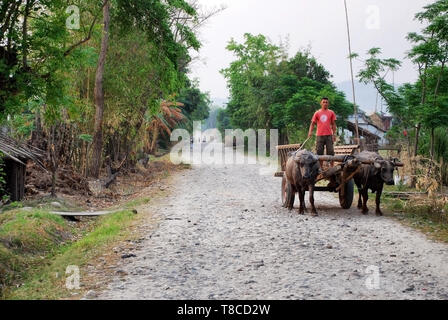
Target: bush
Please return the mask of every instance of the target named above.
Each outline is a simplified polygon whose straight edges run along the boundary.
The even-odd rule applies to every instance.
[[[404,210],[404,205],[402,200],[398,199],[394,199],[391,203],[390,206],[391,210],[401,212]]]
[[[448,217],[447,213],[448,205],[448,198],[444,197],[427,197],[417,198],[417,197],[405,202],[404,211],[411,214],[417,215],[421,217],[432,221],[437,223],[448,224]]]

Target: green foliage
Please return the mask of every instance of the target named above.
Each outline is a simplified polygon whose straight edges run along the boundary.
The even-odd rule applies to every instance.
[[[20,140],[23,140],[30,136],[31,133],[34,128],[34,116],[35,115],[30,112],[28,113],[16,114],[12,116],[10,120],[5,123],[9,126],[9,127],[14,128],[14,136]]]
[[[149,111],[150,116],[159,112],[160,104],[160,98],[174,92],[180,88],[181,81],[173,63],[165,57],[159,54],[157,46],[146,39],[143,32],[135,29],[128,28],[126,33],[119,36],[112,35],[109,50],[109,57],[106,66],[104,87],[107,93],[106,98],[107,109],[106,118],[106,125],[116,131],[135,136],[141,125],[143,116]],[[132,127],[138,130],[131,133]]]
[[[294,75],[299,79],[306,78],[313,80],[322,84],[330,84],[329,80],[331,76],[324,66],[318,63],[316,59],[312,55],[308,48],[304,50],[297,52],[295,56],[288,60],[284,60],[280,63],[279,72]]]
[[[47,121],[52,122],[60,118],[62,106],[74,109],[74,100],[67,94],[70,88],[70,71],[82,64],[86,57],[79,48],[70,49],[73,44],[79,42],[80,38],[86,37],[85,25],[89,25],[93,15],[98,15],[102,8],[99,4],[93,5],[87,1],[78,1],[76,4],[84,14],[82,18],[86,20],[79,31],[72,31],[66,27],[66,21],[69,15],[66,11],[67,2],[59,0],[51,0],[49,1],[29,1],[29,8],[22,0],[20,5],[16,6],[16,2],[7,2],[0,10],[1,24],[5,26],[4,32],[0,34],[0,41],[5,45],[0,47],[0,117],[5,117],[9,114],[19,114],[25,110],[34,110],[30,107],[29,102],[40,100],[45,103],[43,113]],[[21,20],[26,19],[28,33],[23,33]],[[15,19],[7,19],[10,12]],[[8,20],[10,24],[2,24]]]
[[[415,83],[402,85],[397,90],[385,80],[387,73],[400,67],[401,63],[395,59],[384,59],[378,58],[382,51],[378,48],[372,48],[368,53],[364,68],[358,74],[359,79],[366,83],[372,83],[387,103],[389,112],[396,118],[395,124],[396,128],[390,136],[400,137],[396,133],[403,129],[409,130],[417,128],[412,134],[416,148],[413,152],[433,157],[441,155],[440,148],[437,143],[443,143],[440,138],[436,139],[435,129],[439,128],[443,131],[448,120],[448,73],[446,65],[448,61],[448,2],[444,0],[439,0],[424,7],[424,11],[416,14],[415,18],[425,25],[419,33],[413,32],[408,34],[407,38],[413,45],[407,56],[415,65],[419,73],[418,79]],[[440,150],[436,155],[436,149]]]
[[[193,121],[200,121],[204,120],[208,118],[210,114],[210,104],[211,102],[208,93],[204,93],[200,91],[199,87],[197,82],[193,82],[187,81],[186,86],[181,90],[179,95],[176,100],[183,103],[182,111],[188,120],[187,125],[187,130],[192,130]]]
[[[133,151],[156,148],[160,131],[169,132],[172,122],[182,120],[177,117],[177,110],[162,110],[161,105],[163,101],[170,101],[174,103],[174,97],[185,87],[189,86],[186,75],[186,68],[191,59],[189,55],[188,49],[199,49],[200,44],[188,23],[178,23],[175,17],[181,16],[188,21],[195,21],[197,12],[184,0],[169,1],[151,0],[134,1],[131,5],[128,1],[119,0],[112,6],[111,35],[106,66],[104,87],[106,94],[106,106],[105,123],[109,149],[119,150],[122,143],[129,149],[129,141],[137,141],[132,145]],[[201,103],[193,117],[200,118],[208,114]],[[116,135],[123,137],[123,141],[116,141]]]
[[[280,57],[280,48],[271,44],[265,36],[261,35],[255,36],[245,33],[245,44],[239,44],[232,39],[227,46],[227,50],[233,52],[237,59],[227,68],[220,71],[227,78],[231,96],[227,109],[230,115],[232,125],[244,130],[250,128],[266,128],[270,126],[271,121],[268,109],[268,105],[262,101],[263,88],[266,75],[270,74]]]
[[[338,116],[338,125],[345,126],[345,120],[352,112],[352,107],[345,99],[344,94],[337,91],[334,85],[329,81],[330,73],[312,56],[308,50],[300,51],[289,60],[285,53],[285,49],[271,44],[263,35],[255,36],[245,33],[245,44],[238,44],[232,39],[227,48],[236,55],[236,59],[228,68],[221,71],[227,79],[231,94],[231,99],[225,113],[230,116],[232,126],[244,129],[251,128],[256,129],[260,128],[267,129],[274,127],[279,129],[281,136],[287,135],[288,140],[295,141],[305,135],[313,115],[320,107],[319,102],[324,95],[330,98],[331,106]]]
[[[217,119],[217,128],[224,136],[226,128],[227,129],[232,129],[230,117],[227,111],[227,109],[222,109],[222,108],[218,110]]]
[[[448,127],[440,127],[435,129],[435,159],[439,160],[443,159],[445,162],[448,158]]]
[[[119,28],[121,33],[128,33],[134,27],[144,32],[147,40],[153,43],[157,47],[159,55],[166,57],[174,66],[176,70],[181,70],[185,63],[183,60],[189,61],[190,59],[188,52],[189,47],[198,51],[200,44],[191,28],[187,24],[177,23],[175,31],[171,26],[173,25],[172,14],[177,14],[193,20],[196,19],[196,13],[193,7],[187,2],[183,0],[173,0],[169,1],[153,0],[142,0],[129,2],[125,0],[116,0],[116,6],[113,11],[113,18],[116,22],[116,27]]]
[[[93,139],[92,135],[86,134],[81,134],[80,136],[79,134],[79,139],[86,142],[90,143],[94,140]]]
[[[378,57],[381,53],[381,48],[372,48],[367,53],[368,57],[365,62],[365,68],[359,72],[358,77],[362,83],[372,83],[387,103],[390,111],[398,110],[402,111],[403,105],[402,98],[398,95],[393,86],[389,84],[385,81],[385,77],[389,72],[398,70],[401,65],[401,62],[395,59],[382,59]]]
[[[103,124],[104,155],[114,155],[113,159],[123,159],[127,153],[129,161],[135,160],[133,156],[143,149],[152,122],[162,117],[161,102],[172,100],[181,93],[196,105],[189,115],[193,120],[206,118],[208,114],[208,96],[195,90],[187,81],[188,66],[191,60],[190,52],[200,48],[200,43],[196,36],[198,25],[197,5],[184,0],[139,0],[135,1],[113,0],[98,1],[78,0],[72,3],[63,0],[27,1],[3,1],[0,7],[0,112],[0,122],[7,124],[15,137],[24,140],[29,139],[34,129],[39,133],[32,137],[42,140],[34,143],[48,149],[52,143],[62,160],[85,172],[91,150],[95,105],[95,78],[103,31],[103,4],[108,1],[110,5],[110,19],[109,42],[105,66],[103,86],[105,101]],[[80,18],[80,29],[69,29],[65,23],[72,13],[65,10],[72,4],[79,8]],[[168,128],[169,119],[161,119],[161,127]],[[56,124],[64,130],[54,130]],[[5,121],[10,114],[10,121]],[[153,135],[156,141],[159,136]],[[185,86],[187,91],[181,92]]]

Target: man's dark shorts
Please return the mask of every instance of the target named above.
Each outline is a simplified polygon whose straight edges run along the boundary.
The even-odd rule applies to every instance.
[[[316,149],[317,155],[324,155],[324,146],[326,146],[326,154],[329,155],[333,156],[334,154],[333,140],[333,136],[332,135],[329,135],[325,136],[317,136]]]

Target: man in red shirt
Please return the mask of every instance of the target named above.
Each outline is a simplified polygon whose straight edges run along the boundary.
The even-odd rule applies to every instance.
[[[321,99],[321,109],[316,112],[313,117],[311,123],[309,131],[308,137],[312,137],[315,125],[317,124],[317,138],[316,147],[317,155],[324,155],[324,147],[326,147],[326,155],[334,155],[334,149],[333,144],[336,140],[336,116],[333,111],[328,109],[329,105],[329,99],[325,97]]]

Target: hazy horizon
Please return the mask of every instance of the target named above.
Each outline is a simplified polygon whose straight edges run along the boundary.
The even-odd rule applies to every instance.
[[[201,91],[209,92],[212,99],[224,100],[228,98],[227,83],[219,71],[229,65],[235,58],[225,48],[231,38],[242,43],[244,33],[263,34],[277,44],[289,37],[289,56],[294,55],[298,50],[309,47],[312,53],[332,75],[332,80],[336,85],[350,80],[350,74],[344,4],[343,0],[318,0],[311,2],[304,0],[281,0],[274,2],[266,0],[197,0],[206,8],[214,8],[224,5],[228,8],[211,18],[199,32],[202,43],[198,61],[193,62],[191,76],[199,79]],[[396,1],[376,0],[360,3],[359,1],[347,0],[350,20],[352,51],[358,53],[362,59],[371,47],[382,47],[384,57],[394,57],[404,62],[400,70],[388,76],[390,82],[400,83],[411,82],[416,79],[417,73],[413,65],[404,57],[412,45],[406,40],[407,33],[420,30],[422,26],[419,22],[414,20],[414,15],[422,10],[425,5],[432,2],[428,0]],[[357,59],[354,63],[355,75],[363,63]],[[359,105],[364,108],[374,107],[363,106],[360,98]],[[350,89],[347,99],[352,100]],[[369,94],[376,96],[376,92]]]

